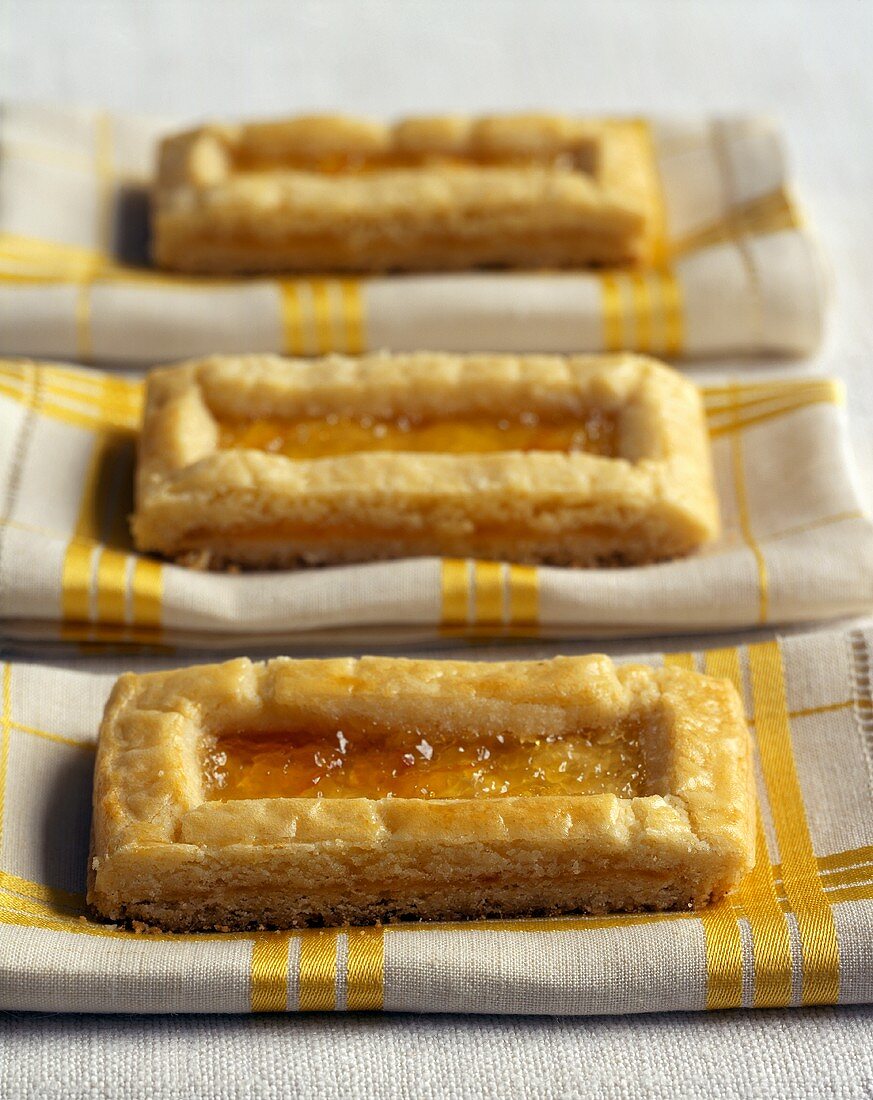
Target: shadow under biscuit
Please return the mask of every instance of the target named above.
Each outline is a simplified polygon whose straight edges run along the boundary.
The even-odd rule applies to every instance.
[[[115,217],[112,234],[113,248],[113,257],[120,264],[139,267],[151,267],[151,232],[150,203],[148,190],[145,186],[131,183],[123,183],[118,188],[115,201]]]
[[[134,437],[126,432],[109,434],[100,457],[94,492],[94,510],[101,544],[110,549],[125,552],[133,552],[129,520],[133,507],[133,488],[136,442]]]
[[[47,759],[40,788],[40,805],[36,839],[38,847],[36,861],[37,881],[48,886],[82,895],[82,907],[84,911],[84,895],[86,888],[95,754],[90,743],[79,745],[50,745],[51,759]]]

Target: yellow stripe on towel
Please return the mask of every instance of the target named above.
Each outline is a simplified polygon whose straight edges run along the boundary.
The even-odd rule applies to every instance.
[[[287,1010],[289,963],[289,935],[281,933],[264,934],[253,942],[251,962],[251,1012],[282,1012]]]
[[[383,1009],[384,987],[384,933],[381,927],[350,929],[348,935],[347,987],[346,1006],[348,1010],[379,1010]]]
[[[787,921],[778,897],[761,816],[759,809],[756,826],[756,865],[740,886],[738,895],[741,908],[748,922],[752,943],[753,965],[753,1006],[758,1007],[780,1007],[790,1004],[792,985],[792,956],[790,935]],[[739,651],[735,647],[707,651],[705,655],[705,671],[709,675],[730,680],[742,699],[743,690]]]
[[[802,954],[801,1000],[804,1005],[837,1003],[839,997],[840,977],[840,954],[833,914],[820,880],[792,746],[782,655],[778,641],[771,641],[749,646],[749,661],[756,733],[764,777],[769,795],[771,814],[780,852],[783,887],[797,924]]]
[[[299,979],[299,994],[298,1007],[300,1011],[333,1011],[336,1007],[337,949],[337,932],[333,930],[304,932],[300,938]]]

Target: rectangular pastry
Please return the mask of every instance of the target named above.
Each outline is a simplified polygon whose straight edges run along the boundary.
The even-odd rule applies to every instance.
[[[704,906],[732,889],[754,863],[754,786],[750,742],[737,693],[729,682],[675,668],[617,667],[604,655],[531,662],[459,662],[384,658],[248,661],[120,677],[110,697],[101,728],[95,778],[88,902],[101,917],[179,931],[365,923],[407,918],[435,920],[492,916],[682,909]]]
[[[658,206],[658,181],[647,134],[637,122],[582,120],[546,114],[474,118],[410,118],[389,126],[353,117],[315,116],[248,124],[209,125],[167,138],[161,145],[153,199],[153,253],[159,267],[194,273],[443,270],[500,265],[520,267],[614,265],[646,261],[651,250]]]
[[[358,360],[336,356],[315,362],[264,356],[205,359],[151,372],[139,450],[133,535],[137,548],[203,567],[272,568],[426,555],[439,555],[578,565],[652,562],[687,554],[718,533],[718,513],[704,413],[697,389],[677,373],[652,360],[635,356],[456,356],[422,353],[410,355],[373,354]]]

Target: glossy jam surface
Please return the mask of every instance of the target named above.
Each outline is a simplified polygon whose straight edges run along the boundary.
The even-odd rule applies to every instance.
[[[264,419],[220,422],[219,445],[222,449],[256,449],[301,460],[379,451],[454,454],[473,454],[519,451],[584,452],[608,457],[615,455],[617,440],[617,415],[593,408],[581,417],[554,422],[540,421],[533,413],[514,419],[459,418],[417,423],[403,418],[392,421],[381,421],[366,417],[358,419],[332,418],[300,420]]]
[[[330,176],[357,175],[380,172],[422,169],[454,170],[492,168],[517,168],[536,167],[560,171],[578,171],[593,174],[596,167],[596,148],[592,143],[545,154],[500,153],[468,155],[412,151],[370,155],[337,153],[319,156],[279,155],[253,149],[239,149],[233,155],[233,170],[244,174],[283,171],[309,172]]]
[[[204,770],[208,799],[217,800],[250,799],[279,797],[464,798],[548,795],[572,796],[611,793],[627,799],[641,794],[644,776],[640,745],[641,725],[629,719],[613,728],[522,740],[509,733],[469,734],[462,739],[448,739],[416,729],[394,730],[338,728],[318,734],[286,731],[232,732],[219,735],[205,747]]]

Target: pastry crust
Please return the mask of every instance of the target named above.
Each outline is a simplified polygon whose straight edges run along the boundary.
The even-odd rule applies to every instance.
[[[657,172],[645,130],[635,121],[584,120],[548,115],[409,118],[390,126],[342,116],[315,116],[241,125],[212,124],[167,138],[161,145],[153,197],[154,257],[159,266],[180,271],[212,273],[307,271],[451,270],[487,265],[517,267],[611,265],[644,262],[651,258],[659,204]]]
[[[265,356],[203,359],[150,373],[145,415],[140,441],[133,532],[136,548],[206,567],[273,568],[421,555],[441,555],[580,565],[654,562],[687,554],[717,534],[719,525],[707,430],[698,390],[670,368],[640,356],[460,356],[420,353],[412,355],[371,355],[358,360],[337,356],[314,362]],[[376,450],[302,460],[256,449],[219,447],[222,420],[369,418],[377,420],[536,416],[574,425],[593,411],[614,418],[617,450],[613,457],[579,451],[497,451],[489,453],[419,453]]]
[[[96,914],[114,921],[141,921],[168,930],[235,929],[392,920],[401,918],[450,919],[492,915],[682,909],[704,906],[733,888],[754,863],[754,787],[750,740],[732,684],[675,668],[617,667],[604,655],[533,662],[459,662],[384,658],[248,661],[120,677],[106,706],[97,755],[88,899]],[[641,796],[626,799],[612,794],[464,798],[273,798],[227,801],[209,799],[203,763],[204,744],[222,730],[341,728],[349,723],[414,730],[415,736],[469,739],[495,730],[515,739],[556,737],[581,728],[597,743],[624,721],[636,722],[643,776]]]

